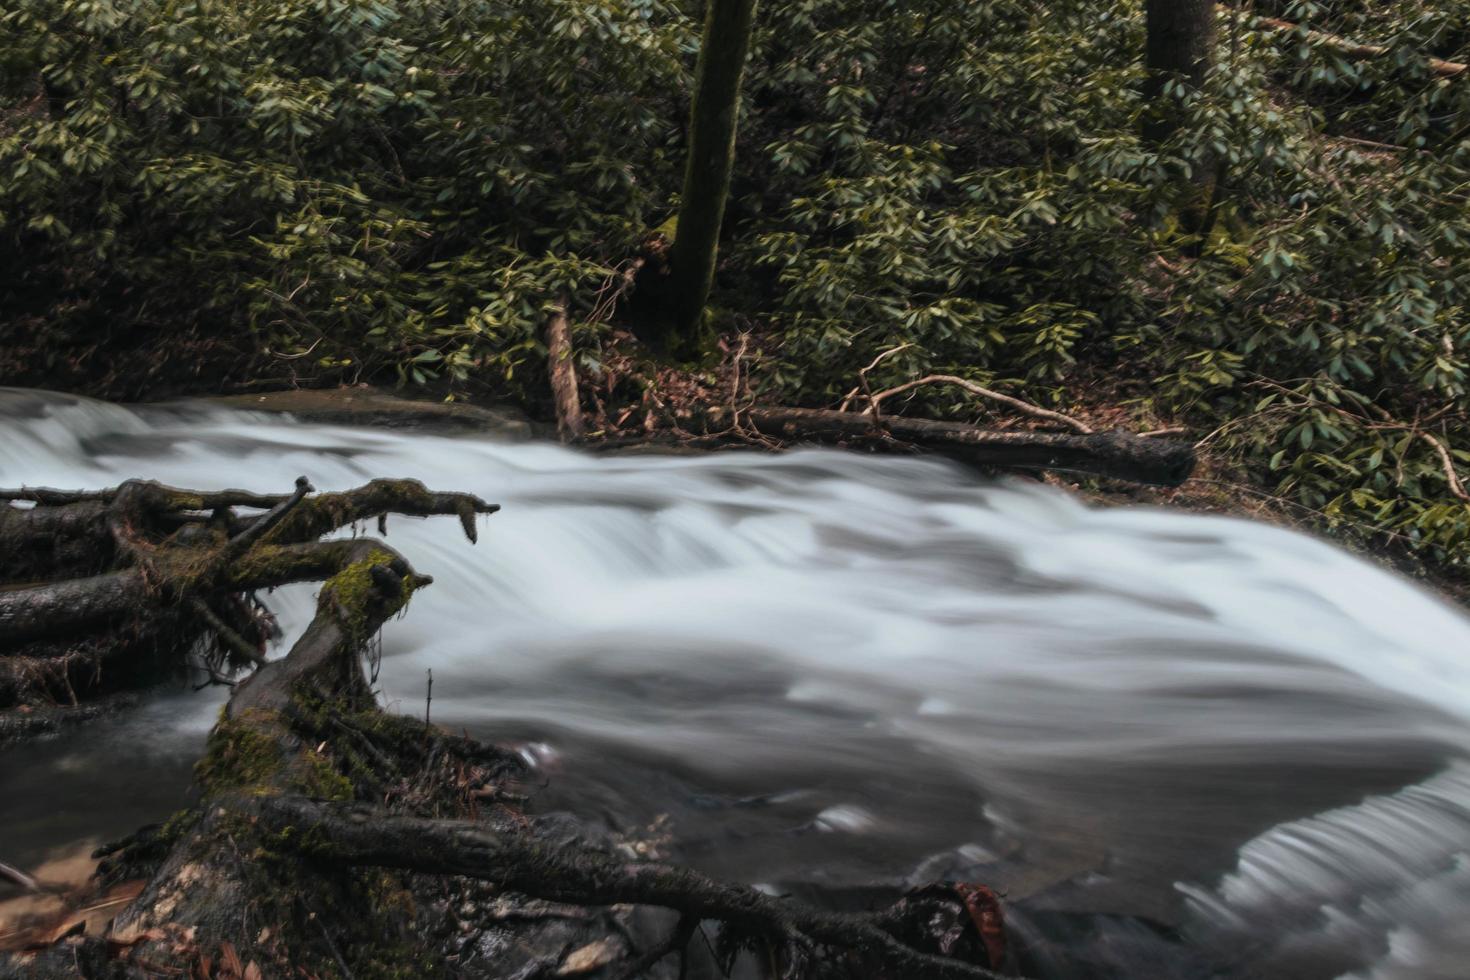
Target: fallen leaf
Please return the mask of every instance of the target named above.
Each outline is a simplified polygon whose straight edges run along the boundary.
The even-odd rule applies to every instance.
[[[621,947],[612,939],[603,939],[583,946],[571,952],[557,970],[557,976],[576,976],[588,973],[601,968],[614,960],[619,953]]]

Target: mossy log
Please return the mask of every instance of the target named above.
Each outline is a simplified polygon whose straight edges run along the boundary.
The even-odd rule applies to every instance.
[[[976,886],[937,886],[868,915],[826,912],[667,864],[630,858],[582,826],[524,813],[517,790],[519,757],[380,710],[363,671],[363,655],[381,626],[430,581],[383,541],[368,537],[322,543],[305,539],[348,522],[391,511],[458,514],[473,538],[474,516],[495,509],[472,496],[431,493],[412,481],[378,481],[356,491],[313,498],[303,479],[294,494],[253,501],[270,509],[248,520],[220,512],[196,521],[203,497],[149,483],[83,500],[81,494],[37,507],[99,505],[118,561],[131,566],[67,587],[100,607],[121,591],[190,620],[189,602],[213,603],[244,588],[324,577],[313,620],[285,657],[260,664],[221,660],[216,671],[252,670],[233,690],[196,769],[197,804],[100,852],[96,895],[133,881],[128,899],[100,936],[65,923],[0,957],[0,977],[259,977],[584,976],[601,979],[682,976],[702,922],[718,929],[709,954],[724,968],[749,949],[760,968],[784,977],[987,978],[998,976],[999,905]],[[673,922],[662,933],[639,927],[636,912],[646,906],[671,910]],[[113,636],[123,609],[86,619]],[[481,937],[470,954],[457,933]],[[26,646],[13,644],[8,657],[25,657]]]

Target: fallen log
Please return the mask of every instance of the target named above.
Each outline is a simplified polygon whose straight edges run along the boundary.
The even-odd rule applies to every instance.
[[[959,423],[887,415],[880,418],[855,412],[778,407],[752,407],[744,415],[761,434],[787,441],[841,444],[878,451],[901,452],[932,451],[976,466],[1065,471],[1166,486],[1179,486],[1191,475],[1196,461],[1192,444],[1119,432],[1059,433],[1015,430],[1000,431]]]

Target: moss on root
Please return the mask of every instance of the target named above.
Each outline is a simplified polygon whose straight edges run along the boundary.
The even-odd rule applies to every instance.
[[[400,612],[407,607],[413,593],[420,586],[420,580],[412,573],[401,575],[398,596],[386,595],[382,584],[388,578],[373,576],[374,568],[391,566],[397,559],[387,551],[374,550],[368,557],[346,566],[324,584],[319,601],[322,608],[329,609],[355,642],[366,642],[370,608],[378,618],[385,619]]]
[[[280,792],[279,776],[286,763],[279,741],[270,731],[281,724],[275,713],[251,709],[232,719],[223,709],[218,722],[208,737],[205,754],[195,766],[196,780],[208,796],[230,791],[242,791],[251,793]]]
[[[353,781],[339,771],[330,756],[309,747],[289,753],[281,744],[282,720],[276,713],[252,709],[233,719],[223,714],[207,740],[205,756],[195,765],[196,778],[207,796],[230,792],[263,795],[277,793],[300,793],[319,799],[346,801],[355,798]]]

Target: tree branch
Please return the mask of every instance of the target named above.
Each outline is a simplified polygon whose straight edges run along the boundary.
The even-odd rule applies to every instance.
[[[949,384],[958,386],[980,397],[1003,404],[1024,415],[1064,425],[1079,433],[1089,434],[1094,431],[1081,421],[1061,413],[1049,410],[981,386],[964,378],[948,375],[930,375],[869,396],[869,411],[876,414],[879,404],[888,398],[921,386],[933,384]]]

